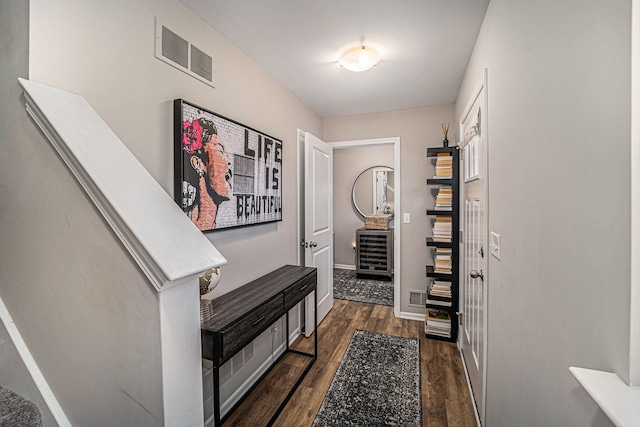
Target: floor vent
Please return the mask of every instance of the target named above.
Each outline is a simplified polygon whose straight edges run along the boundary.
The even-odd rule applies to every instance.
[[[410,290],[409,293],[409,306],[418,307],[424,308],[426,304],[426,291],[414,290]]]
[[[187,40],[160,23],[156,18],[156,31],[155,38],[156,42],[155,51],[155,56],[164,62],[207,84],[214,87],[214,78],[215,72],[213,68],[213,57],[192,44]]]

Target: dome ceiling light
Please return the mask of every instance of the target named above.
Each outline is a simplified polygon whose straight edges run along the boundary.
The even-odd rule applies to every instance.
[[[351,71],[360,72],[368,70],[377,65],[381,58],[380,54],[377,50],[370,47],[363,46],[352,48],[345,51],[340,55],[339,61],[339,65]]]

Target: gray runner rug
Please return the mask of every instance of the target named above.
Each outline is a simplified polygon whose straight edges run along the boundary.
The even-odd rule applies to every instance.
[[[359,426],[422,426],[422,414],[419,340],[412,338],[406,338],[360,330],[356,330],[313,423],[314,427]]]
[[[369,303],[388,306],[394,306],[394,286],[393,282],[368,279],[362,279],[355,276],[334,273],[334,298],[338,299]]]

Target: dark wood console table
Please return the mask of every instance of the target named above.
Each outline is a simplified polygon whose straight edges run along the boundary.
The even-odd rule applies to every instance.
[[[213,361],[214,422],[216,427],[220,426],[244,399],[244,397],[222,417],[220,412],[220,380],[219,371],[220,367],[279,319],[286,314],[285,352],[280,356],[254,385],[258,384],[263,377],[269,372],[286,353],[290,352],[310,357],[310,362],[271,419],[268,425],[273,424],[317,358],[317,317],[314,309],[314,353],[310,354],[289,348],[289,311],[317,288],[317,272],[315,268],[286,265],[212,301],[212,317],[201,325],[202,354],[204,358]],[[314,303],[317,308],[317,293],[314,293]]]

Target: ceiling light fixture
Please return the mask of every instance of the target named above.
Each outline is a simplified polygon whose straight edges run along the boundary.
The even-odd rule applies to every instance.
[[[380,53],[376,50],[370,47],[366,47],[364,46],[348,49],[340,55],[339,65],[351,71],[358,72],[366,71],[377,65],[381,58]]]

